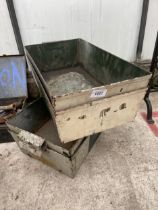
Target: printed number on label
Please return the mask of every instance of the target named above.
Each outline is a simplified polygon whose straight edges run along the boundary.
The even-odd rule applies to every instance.
[[[107,92],[107,90],[105,89],[103,90],[93,90],[91,94],[91,98],[100,97],[105,97]]]

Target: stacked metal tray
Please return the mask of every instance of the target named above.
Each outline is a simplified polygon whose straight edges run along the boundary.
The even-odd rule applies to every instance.
[[[139,105],[145,94],[149,80],[151,76],[148,72],[101,49],[81,39],[75,39],[73,40],[61,41],[34,45],[26,46],[25,50],[30,69],[33,73],[50,112],[61,142],[65,143],[97,133],[113,127],[118,126],[131,121],[135,118]]]
[[[7,122],[8,129],[10,133],[18,145],[22,152],[45,163],[70,177],[74,177],[76,173],[80,167],[83,161],[86,157],[97,140],[100,134],[97,134],[83,138],[79,139],[76,141],[65,144],[62,144],[59,139],[56,129],[53,125],[53,122],[45,104],[42,98],[40,98],[24,108],[21,112]]]
[[[81,39],[70,40],[48,43],[26,46],[25,51],[29,69],[32,73],[39,89],[42,98],[35,101],[26,107],[18,114],[7,122],[8,129],[22,151],[27,154],[53,167],[71,177],[74,177],[78,169],[98,138],[100,132],[123,124],[134,120],[141,101],[144,97],[147,88],[148,82],[151,76],[148,72],[105,51]]]

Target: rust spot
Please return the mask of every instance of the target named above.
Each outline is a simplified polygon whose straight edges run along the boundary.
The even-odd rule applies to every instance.
[[[103,109],[100,113],[100,117],[102,117],[106,116],[106,113],[110,111],[111,108],[109,107],[105,109]]]
[[[78,119],[85,119],[86,117],[86,115],[81,115],[83,116],[78,117]]]
[[[121,110],[127,108],[126,105],[126,103],[124,103],[120,105],[119,109]]]
[[[120,91],[121,93],[123,90],[123,88],[121,88]]]

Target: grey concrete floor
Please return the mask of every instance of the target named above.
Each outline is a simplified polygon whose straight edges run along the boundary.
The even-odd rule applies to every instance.
[[[138,114],[135,121],[123,126],[108,130],[101,135],[99,140],[94,147],[82,165],[76,177],[72,179],[37,161],[21,153],[15,143],[6,143],[0,145],[0,210],[88,210],[158,210],[158,139],[151,131],[139,113]],[[158,95],[156,93],[152,95],[152,100],[156,109]],[[146,108],[142,103],[141,111]]]

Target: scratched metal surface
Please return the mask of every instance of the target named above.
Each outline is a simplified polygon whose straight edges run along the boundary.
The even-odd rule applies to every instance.
[[[0,99],[20,98],[27,97],[27,87],[26,70],[26,66],[25,57],[23,56],[6,56],[4,57],[0,57]]]
[[[68,150],[71,150],[73,146],[78,145],[77,141],[72,142],[64,144],[62,144],[60,140],[56,130],[54,126],[54,124],[51,118],[44,101],[42,98],[40,98],[38,99],[27,106],[19,113],[14,117],[8,120],[7,125],[10,125],[16,128],[18,128],[22,130],[28,131],[29,133],[33,133],[45,139],[47,143],[50,142],[54,144],[55,145],[59,146]],[[93,136],[90,138],[92,138],[91,143],[93,142]],[[98,136],[94,135],[94,139],[95,138]]]

